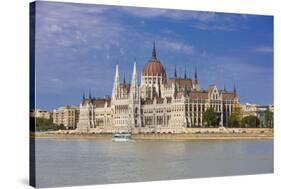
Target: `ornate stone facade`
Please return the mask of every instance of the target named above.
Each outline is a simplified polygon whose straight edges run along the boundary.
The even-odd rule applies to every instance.
[[[154,43],[151,59],[145,65],[141,77],[140,85],[138,84],[136,62],[134,62],[131,83],[127,85],[126,81],[120,82],[119,71],[118,65],[116,65],[116,69],[111,97],[101,98],[97,99],[90,96],[86,99],[84,95],[80,105],[80,115],[77,127],[78,131],[85,132],[142,132],[179,133],[184,132],[185,128],[190,127],[202,127],[203,123],[203,113],[210,107],[214,108],[218,118],[218,124],[222,126],[226,125],[227,118],[233,110],[233,105],[238,104],[238,100],[235,87],[233,91],[229,92],[225,90],[220,90],[214,85],[210,85],[207,90],[200,89],[198,80],[197,69],[195,69],[194,79],[187,78],[186,73],[183,78],[177,76],[176,68],[172,79],[167,79],[165,68],[157,58],[156,53],[155,45]]]

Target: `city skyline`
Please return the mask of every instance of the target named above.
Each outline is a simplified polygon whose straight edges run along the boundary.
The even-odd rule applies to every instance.
[[[227,90],[232,91],[234,82],[237,86],[239,101],[243,103],[273,104],[273,17],[269,16],[244,15],[207,12],[156,9],[134,8],[125,7],[46,2],[37,2],[38,14],[36,20],[36,44],[38,49],[35,53],[36,57],[36,69],[37,107],[49,110],[69,104],[78,105],[84,92],[91,90],[93,96],[100,96],[111,95],[115,65],[118,61],[121,79],[125,73],[127,81],[131,81],[131,72],[133,68],[134,59],[136,58],[138,75],[141,76],[141,69],[151,56],[151,47],[154,40],[156,41],[157,55],[167,71],[168,78],[172,77],[175,65],[177,67],[178,75],[183,77],[185,66],[189,77],[193,78],[195,66],[197,67],[199,82],[202,88],[207,89],[209,84],[215,84],[222,90],[226,84]]]

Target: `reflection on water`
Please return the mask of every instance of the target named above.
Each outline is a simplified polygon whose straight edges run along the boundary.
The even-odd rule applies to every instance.
[[[77,185],[100,184],[127,182],[145,181],[175,179],[218,176],[266,173],[273,173],[273,141],[269,140],[262,141],[258,140],[209,141],[141,141],[122,143],[107,141],[83,140],[36,139],[36,181],[37,187],[51,187]]]

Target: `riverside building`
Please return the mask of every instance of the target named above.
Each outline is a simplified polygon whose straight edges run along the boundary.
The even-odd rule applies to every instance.
[[[131,81],[129,85],[125,80],[120,82],[119,69],[117,64],[116,68],[111,97],[99,98],[92,98],[90,94],[87,99],[84,94],[79,108],[80,112],[77,126],[77,130],[81,132],[106,132],[110,133],[119,132],[148,133],[154,132],[157,133],[183,133],[187,127],[203,127],[203,114],[208,108],[212,107],[216,111],[218,125],[223,126],[227,125],[227,118],[233,110],[233,107],[238,104],[238,100],[235,85],[233,91],[220,90],[215,85],[211,85],[205,90],[200,88],[198,80],[197,70],[196,68],[193,79],[187,77],[186,72],[183,77],[178,77],[177,73],[175,68],[172,79],[167,79],[166,71],[164,67],[157,57],[155,45],[154,43],[151,58],[145,65],[142,71],[140,85],[138,81],[136,62],[134,64]]]
[[[260,127],[265,127],[266,125],[266,111],[268,110],[272,112],[274,112],[274,106],[272,105],[262,105],[246,103],[247,104],[241,104],[242,115],[243,117],[250,116],[256,116],[260,121]]]
[[[60,107],[58,108],[53,110],[53,123],[59,125],[63,124],[66,128],[67,129],[74,129],[77,127],[77,123],[79,118],[79,108],[76,106],[69,106],[69,105],[64,107]]]
[[[39,109],[33,109],[31,112],[31,117],[40,118],[48,119],[52,118],[52,112],[49,112],[45,110]]]

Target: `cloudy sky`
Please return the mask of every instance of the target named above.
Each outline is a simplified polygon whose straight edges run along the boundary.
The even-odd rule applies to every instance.
[[[51,110],[57,107],[67,105],[79,105],[84,90],[87,94],[90,89],[93,95],[98,97],[111,94],[114,75],[115,64],[118,63],[121,76],[125,75],[126,79],[130,81],[134,59],[136,58],[139,77],[144,65],[151,56],[152,45],[154,40],[156,41],[157,56],[166,69],[167,75],[171,77],[176,64],[179,76],[183,76],[184,69],[186,65],[188,77],[193,77],[195,68],[197,65],[200,86],[205,89],[211,84],[215,84],[222,89],[225,83],[227,90],[233,90],[233,83],[236,83],[239,99],[243,103],[273,104],[273,17],[265,16],[217,13],[159,9],[139,8],[64,3],[44,2],[38,1],[36,5],[36,48],[35,52],[36,70],[36,98],[37,108]]]

